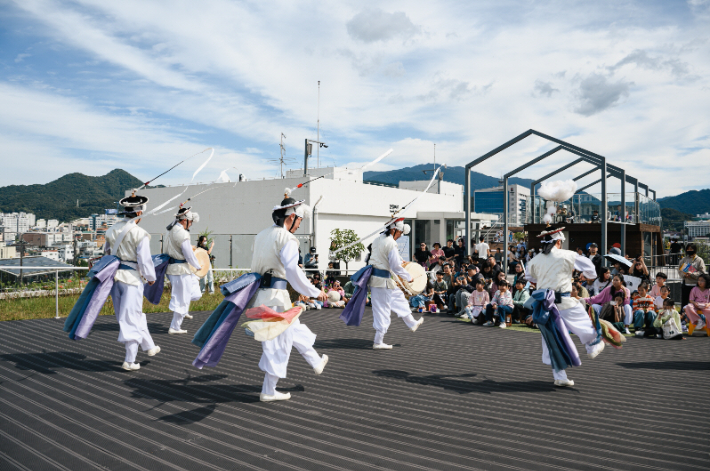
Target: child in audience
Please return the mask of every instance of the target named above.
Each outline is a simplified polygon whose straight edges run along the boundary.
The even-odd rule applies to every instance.
[[[624,322],[626,315],[624,307],[626,296],[624,291],[617,291],[614,295],[612,300],[605,303],[601,308],[600,319],[603,319],[611,323],[616,330],[622,333],[626,331]]]
[[[667,279],[667,275],[663,272],[659,272],[656,276],[655,280],[657,280],[655,284],[651,289],[649,293],[651,297],[656,298],[660,296],[662,288],[664,287]]]
[[[677,339],[682,340],[683,338],[682,330],[680,330],[681,323],[679,315],[674,306],[674,301],[670,298],[666,297],[663,302],[663,310],[660,311],[653,325],[656,330],[657,338],[664,338],[663,333],[663,326],[672,319],[675,324],[677,334],[666,339]]]
[[[504,329],[506,326],[506,318],[508,315],[512,315],[514,305],[512,296],[509,290],[509,283],[504,280],[497,282],[498,289],[486,308],[486,319],[488,322],[483,326],[495,326],[494,314],[496,314],[500,321],[499,327]]]
[[[476,288],[469,298],[469,304],[466,308],[466,313],[473,323],[478,323],[480,314],[482,313],[490,301],[489,293],[485,289],[485,281],[480,277],[476,282]]]
[[[410,302],[413,308],[417,309],[417,311],[421,313],[427,310],[427,306],[432,299],[434,295],[434,288],[432,282],[427,282],[426,290],[422,293],[414,296],[410,298]]]
[[[345,307],[345,293],[340,284],[340,281],[334,280],[332,285],[328,290],[328,292],[337,292],[340,296],[340,300],[336,302],[327,301],[325,307]]]
[[[669,298],[670,294],[670,288],[664,284],[659,290],[660,294],[655,297],[655,303],[656,311],[658,312],[662,311],[665,299]],[[654,289],[655,287],[658,285],[654,285]]]
[[[651,336],[655,336],[656,333],[653,324],[656,318],[656,314],[654,310],[655,304],[655,299],[648,294],[649,286],[648,282],[644,281],[639,284],[637,297],[634,299],[633,304],[635,335],[638,337]]]
[[[526,281],[519,277],[516,282],[516,290],[513,296],[513,309],[512,318],[514,323],[518,324],[522,322],[528,315],[527,311],[524,307],[525,302],[529,299],[530,295],[528,290],[524,289]]]
[[[446,302],[446,295],[448,290],[448,286],[446,282],[443,278],[443,272],[436,272],[436,281],[434,284],[434,294],[433,298],[439,310],[448,309]]]

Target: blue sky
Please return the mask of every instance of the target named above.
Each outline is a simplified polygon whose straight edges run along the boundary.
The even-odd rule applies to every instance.
[[[0,141],[4,154],[0,185],[45,183],[72,171],[96,176],[120,167],[144,180],[210,145],[216,148],[215,156],[197,180],[214,180],[224,168],[234,179],[238,172],[252,178],[276,176],[280,133],[286,133],[287,155],[301,163],[304,138],[315,138],[317,81],[321,81],[321,138],[330,145],[321,154],[323,164],[358,166],[391,148],[395,151],[373,169],[387,170],[431,161],[435,142],[438,162],[461,166],[531,127],[597,152],[658,190],[659,197],[710,186],[710,84],[710,0],[647,2],[624,1],[360,2],[105,1],[24,0],[0,2]],[[531,138],[481,167],[479,171],[497,176],[553,146]],[[162,180],[165,185],[187,181],[200,162],[197,157]],[[538,177],[575,157],[558,155],[523,176]],[[581,166],[561,176],[571,178],[587,169]]]

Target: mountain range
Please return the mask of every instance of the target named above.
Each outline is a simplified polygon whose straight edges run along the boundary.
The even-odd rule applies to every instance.
[[[95,213],[102,214],[106,208],[116,208],[116,202],[125,195],[125,190],[141,186],[143,182],[122,169],[115,169],[105,175],[95,177],[77,173],[67,174],[47,184],[21,185],[13,185],[0,187],[0,212],[27,212],[34,213],[37,218],[52,219],[57,219],[62,222],[66,222]]]
[[[401,181],[429,180],[432,175],[432,170],[435,164],[429,163],[395,170],[380,172],[371,171],[364,173],[363,177],[366,182],[371,182],[396,185]],[[499,179],[472,170],[471,177],[472,192],[474,190],[494,187],[499,186]],[[442,169],[444,175],[442,180],[463,185],[464,185],[465,177],[465,168],[460,166],[455,166]],[[509,184],[518,184],[529,188],[533,180],[521,178],[513,177],[509,179]],[[424,170],[428,170],[428,173],[423,173]]]
[[[55,219],[66,222],[95,213],[102,213],[104,209],[116,207],[116,201],[125,195],[125,191],[142,185],[142,181],[122,169],[116,169],[105,175],[94,177],[76,173],[68,174],[47,184],[23,185],[13,185],[0,187],[0,212],[9,212],[22,211],[34,213],[38,218]],[[659,199],[664,222],[676,230],[680,229],[684,220],[689,220],[695,215],[710,212],[710,189],[690,191],[674,196]],[[424,164],[395,170],[380,172],[364,172],[365,182],[374,182],[396,186],[401,181],[425,180],[431,178],[433,164]],[[476,172],[471,172],[472,190],[494,187],[499,185],[500,179]],[[464,167],[456,166],[444,169],[443,180],[463,185],[465,172]],[[528,188],[533,180],[514,177],[509,180],[510,184],[518,184]],[[429,171],[426,175],[423,170]]]

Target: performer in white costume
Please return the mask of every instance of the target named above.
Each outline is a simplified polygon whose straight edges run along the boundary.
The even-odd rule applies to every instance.
[[[590,318],[578,300],[568,296],[572,288],[572,276],[574,269],[582,272],[585,277],[590,280],[596,278],[596,270],[591,260],[572,251],[561,249],[561,244],[565,239],[561,228],[541,232],[543,252],[531,260],[526,267],[526,279],[536,284],[537,290],[551,290],[555,292],[555,303],[565,328],[575,334],[585,346],[589,358],[593,360],[604,348],[604,343],[598,334]],[[556,370],[553,368],[554,385],[559,386],[573,386],[574,382],[568,378],[565,369]],[[544,338],[542,360],[544,364],[551,365],[550,354]]]
[[[373,349],[392,349],[392,345],[385,344],[384,339],[391,322],[391,311],[400,317],[411,331],[415,332],[425,319],[421,317],[417,322],[412,315],[409,304],[393,278],[393,275],[397,275],[407,281],[412,281],[411,275],[403,268],[403,261],[399,253],[398,246],[396,240],[410,232],[410,226],[404,223],[404,218],[395,218],[386,226],[386,230],[373,241],[369,262],[373,267],[373,273],[368,282],[371,292],[373,319],[373,326],[376,332],[373,345]]]
[[[171,284],[171,296],[169,308],[173,313],[173,318],[168,332],[172,335],[177,334],[186,334],[187,330],[181,329],[184,318],[193,319],[189,312],[190,302],[199,300],[201,296],[198,277],[194,275],[189,266],[193,266],[198,271],[201,267],[191,247],[189,230],[192,224],[199,221],[199,215],[188,208],[180,208],[174,222],[167,227],[168,231],[164,238],[164,252],[171,257],[166,273]]]
[[[302,202],[289,197],[287,193],[281,204],[273,208],[272,218],[275,224],[259,233],[255,238],[251,271],[262,275],[262,284],[247,307],[252,307],[264,305],[278,312],[283,312],[291,308],[292,304],[287,289],[287,282],[298,292],[303,295],[323,301],[327,299],[326,294],[312,285],[298,266],[298,241],[293,234],[298,228],[308,209]],[[313,347],[316,337],[305,324],[296,319],[287,330],[274,339],[262,342],[263,353],[258,366],[265,374],[260,400],[265,402],[290,399],[290,393],[281,393],[275,390],[279,378],[286,378],[287,367],[292,348],[295,347],[317,374],[321,374],[328,360],[328,355],[319,356]]]
[[[105,254],[115,255],[122,261],[115,275],[111,295],[115,312],[120,328],[118,341],[125,344],[126,354],[122,368],[129,371],[138,370],[141,366],[135,362],[139,346],[151,357],[160,352],[160,347],[155,345],[148,330],[146,316],[142,311],[144,280],[152,285],[156,279],[155,270],[151,257],[149,244],[151,236],[143,229],[137,226],[141,216],[146,209],[147,197],[133,195],[122,199],[118,202],[125,208],[122,213],[125,217],[109,229],[106,234]]]

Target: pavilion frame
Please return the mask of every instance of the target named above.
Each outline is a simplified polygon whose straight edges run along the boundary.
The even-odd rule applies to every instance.
[[[601,183],[602,205],[601,223],[602,227],[602,250],[606,249],[608,209],[606,181],[611,175],[621,180],[622,213],[621,217],[625,218],[625,185],[627,181],[635,185],[636,190],[639,186],[646,187],[646,195],[650,191],[654,193],[655,201],[655,191],[650,189],[645,185],[639,183],[637,179],[627,175],[624,169],[608,164],[605,157],[590,151],[531,129],[530,129],[480,157],[465,166],[464,198],[464,206],[466,221],[466,251],[467,255],[471,253],[471,192],[470,177],[472,168],[528,137],[534,135],[558,144],[557,147],[533,159],[504,176],[503,188],[504,196],[504,243],[508,244],[508,217],[509,209],[508,178],[561,150],[565,150],[569,152],[580,156],[580,158],[566,165],[530,185],[534,212],[534,189],[536,184],[569,168],[584,161],[592,164],[596,167],[574,179],[578,180],[597,170],[601,170],[601,179],[594,184]],[[622,250],[625,250],[625,226],[622,224],[621,233]],[[507,268],[507,250],[503,250],[504,263]],[[638,208],[638,198],[635,206]]]

